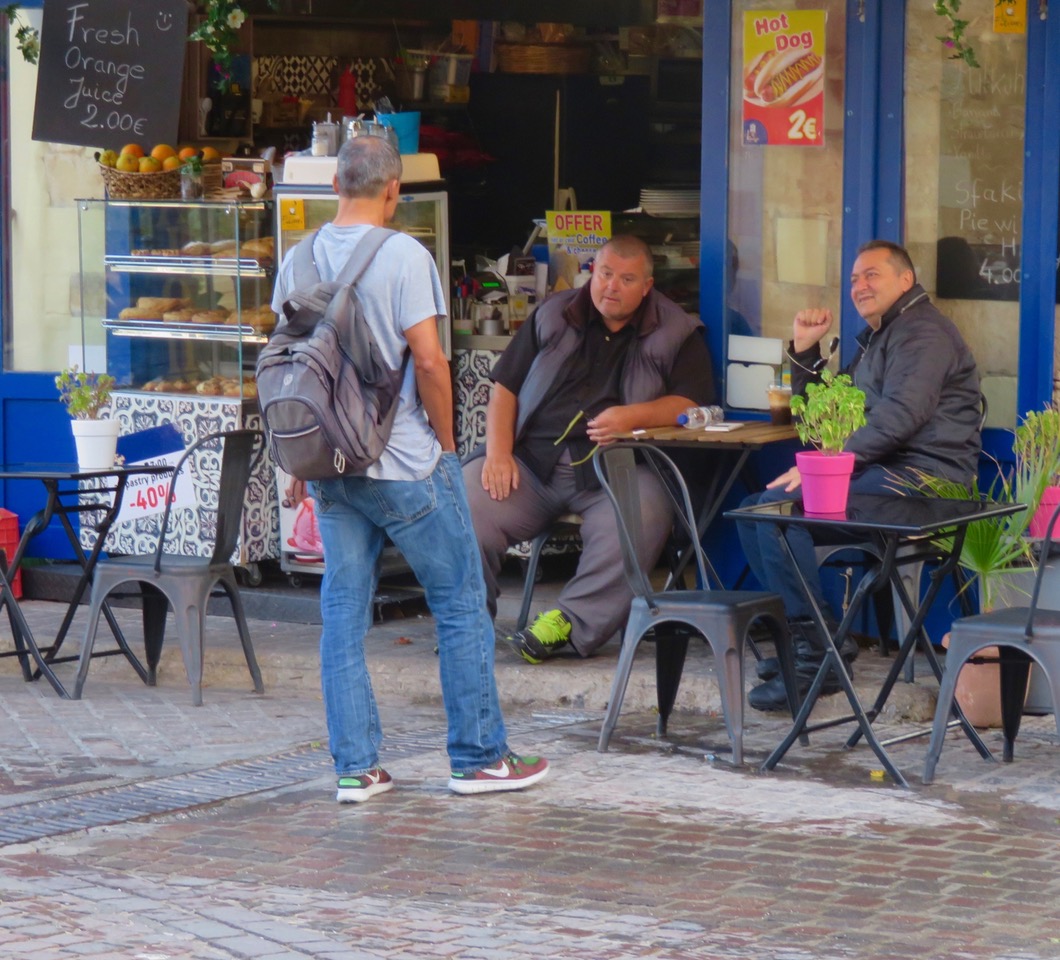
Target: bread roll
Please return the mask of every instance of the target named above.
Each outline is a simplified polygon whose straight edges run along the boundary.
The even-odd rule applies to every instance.
[[[162,311],[154,308],[137,307],[128,307],[121,310],[118,316],[118,320],[161,320],[162,315]]]
[[[210,256],[211,252],[211,244],[203,241],[191,241],[182,248],[181,253],[183,256],[196,257],[203,257]]]
[[[155,297],[143,296],[138,298],[136,306],[140,308],[155,310],[157,311],[157,316],[161,316],[163,312],[184,308],[190,306],[190,301],[186,298],[162,297]]]
[[[191,322],[193,317],[197,312],[195,308],[189,307],[179,309],[165,312],[162,317],[163,321],[168,322]]]
[[[225,239],[214,242],[210,244],[210,253],[214,256],[234,256],[234,252],[236,247],[236,241],[233,239]]]
[[[200,310],[195,312],[191,317],[191,322],[202,324],[221,324],[225,322],[229,315],[229,311],[222,308],[210,310]]]

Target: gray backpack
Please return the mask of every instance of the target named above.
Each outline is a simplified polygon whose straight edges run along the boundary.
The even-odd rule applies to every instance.
[[[366,320],[354,286],[379,248],[396,230],[372,228],[358,243],[348,263],[333,281],[322,282],[312,254],[316,233],[298,243],[294,253],[294,290],[283,306],[283,315],[268,343],[260,351],[256,369],[258,400],[274,457],[281,468],[300,480],[319,480],[362,473],[381,456],[389,439],[408,360],[408,350],[399,369],[389,368]]]

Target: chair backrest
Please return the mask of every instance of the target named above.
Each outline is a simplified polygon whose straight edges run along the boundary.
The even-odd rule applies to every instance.
[[[985,393],[980,392],[980,417],[979,426],[980,432],[985,428],[988,415],[988,401]]]
[[[618,442],[597,449],[594,459],[594,466],[602,487],[614,507],[618,528],[624,571],[633,593],[651,602],[654,591],[646,574],[640,567],[637,548],[642,536],[640,502],[640,479],[637,472],[637,454],[659,479],[671,502],[675,526],[687,537],[694,552],[700,584],[705,588],[721,582],[704,554],[698,535],[695,515],[687,486],[675,463],[658,448],[647,444]]]
[[[1033,624],[1038,602],[1052,544],[1052,531],[1060,515],[1060,504],[1058,504],[1051,516],[1046,531],[1046,535],[1043,541],[1039,558],[1039,564],[1034,586],[1031,597],[1027,622],[1025,629],[1025,636],[1030,639],[1033,635]]]
[[[211,563],[227,562],[237,547],[247,486],[255,464],[264,449],[264,435],[261,430],[241,429],[207,434],[196,441],[186,450],[174,469],[173,482],[198,451],[206,445],[220,440],[223,444],[216,527]],[[167,502],[155,557],[155,570],[160,572],[171,510],[171,502]]]

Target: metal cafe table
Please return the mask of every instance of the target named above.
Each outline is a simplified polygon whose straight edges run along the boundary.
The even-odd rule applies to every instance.
[[[716,469],[712,470],[709,488],[697,518],[697,532],[701,539],[714,521],[731,489],[746,467],[751,454],[771,444],[797,439],[796,429],[791,425],[779,425],[766,422],[745,422],[732,429],[725,428],[688,429],[680,426],[643,429],[617,435],[617,439],[646,442],[660,447],[696,450],[710,454]],[[678,578],[691,558],[693,551],[684,551],[671,578]]]
[[[852,748],[863,735],[894,782],[908,787],[906,779],[892,762],[872,728],[872,721],[880,714],[905,663],[919,645],[938,681],[943,671],[922,625],[943,583],[956,569],[970,523],[979,520],[1004,516],[1024,509],[1023,504],[913,496],[851,494],[845,514],[806,514],[800,500],[789,500],[727,510],[724,517],[740,521],[775,524],[782,532],[793,526],[808,528],[823,541],[853,542],[849,536],[874,543],[881,557],[860,582],[834,635],[829,632],[823,613],[813,597],[784,536],[779,539],[805,593],[822,636],[827,639],[826,654],[788,734],[763,765],[763,769],[773,769],[800,735],[853,721],[858,725],[845,745]],[[838,651],[868,595],[885,582],[891,584],[910,616],[910,626],[873,705],[866,711],[855,692],[850,675]],[[808,719],[830,669],[837,675],[853,714],[808,726]],[[907,593],[897,567],[927,559],[936,561],[929,587],[919,602]],[[955,703],[954,717],[984,759],[992,758],[989,750]]]
[[[27,521],[13,556],[0,561],[0,612],[6,607],[13,637],[14,649],[0,653],[0,657],[18,656],[25,681],[36,680],[43,674],[61,698],[69,699],[68,693],[52,669],[54,664],[75,660],[77,656],[58,656],[83,596],[90,583],[107,535],[117,516],[128,480],[135,475],[164,475],[172,472],[172,467],[165,465],[117,466],[107,470],[82,471],[74,464],[18,464],[0,468],[0,481],[28,480],[40,482],[47,492],[44,506]],[[82,571],[56,636],[45,646],[39,645],[11,588],[11,581],[21,564],[29,542],[49,527],[53,517],[58,517]],[[103,611],[119,649],[102,651],[94,656],[125,655],[144,682],[148,682],[148,673],[130,648],[109,606],[104,604]],[[74,515],[82,516],[82,524],[90,524],[95,536],[94,546],[87,555],[82,548],[71,520]]]

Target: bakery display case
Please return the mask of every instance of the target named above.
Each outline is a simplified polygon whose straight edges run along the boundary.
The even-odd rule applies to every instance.
[[[265,342],[276,321],[269,305],[275,266],[275,243],[272,233],[272,205],[268,202],[83,200],[79,206],[83,331],[87,358],[104,359],[120,390],[255,399],[253,371],[258,347]]]
[[[276,259],[271,201],[96,200],[78,200],[83,368],[108,372],[116,379],[112,414],[120,421],[122,436],[170,423],[178,428],[187,447],[202,434],[222,430],[261,427],[254,376],[257,355],[277,320],[270,306]],[[270,457],[258,462],[247,491],[237,564],[251,583],[260,577],[257,562],[277,557],[278,523],[275,479]],[[220,473],[219,457],[203,451],[193,469],[197,507],[176,524],[174,549],[190,555],[206,555],[210,541],[201,534],[215,522],[216,491]],[[126,553],[140,552],[156,539],[141,521],[116,525],[106,549]]]

